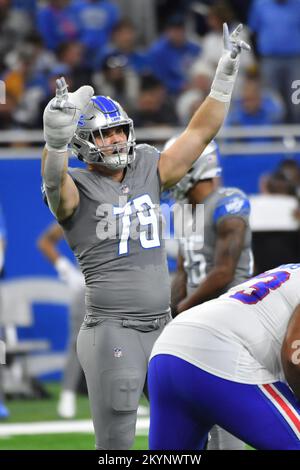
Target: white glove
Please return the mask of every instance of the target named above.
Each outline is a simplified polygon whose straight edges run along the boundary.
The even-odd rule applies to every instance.
[[[66,151],[68,143],[71,141],[77,126],[80,116],[84,111],[94,93],[92,86],[83,86],[73,93],[68,93],[67,86],[64,77],[56,80],[56,96],[48,104],[45,109],[43,117],[44,125],[44,136],[47,150]]]
[[[243,27],[240,23],[235,30],[229,35],[228,27],[225,22],[223,25],[223,52],[218,64],[214,80],[211,89],[210,96],[217,100],[224,102],[230,102],[231,97],[239,65],[240,54],[242,49],[246,50],[250,50],[250,46],[245,42],[238,38]]]
[[[59,257],[55,263],[55,267],[58,273],[60,280],[68,285],[69,288],[73,290],[80,289],[84,287],[84,278],[81,272],[74,266],[72,262],[70,262],[68,258],[64,257]]]

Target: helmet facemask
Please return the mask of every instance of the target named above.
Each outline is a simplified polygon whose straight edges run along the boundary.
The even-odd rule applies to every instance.
[[[106,97],[97,97],[92,99],[90,104],[85,114],[79,122],[77,129],[71,143],[72,148],[74,152],[80,160],[108,168],[114,170],[124,168],[135,160],[135,145],[136,145],[133,125],[132,121],[118,103]],[[119,127],[122,127],[127,138],[127,141],[107,145],[105,142],[105,130]],[[99,145],[99,140],[103,143]]]

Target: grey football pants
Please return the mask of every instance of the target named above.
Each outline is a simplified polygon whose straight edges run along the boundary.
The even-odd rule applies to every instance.
[[[111,318],[89,319],[84,322],[79,333],[77,343],[77,352],[79,360],[86,376],[89,398],[96,437],[96,448],[102,450],[109,450],[113,449],[122,450],[130,449],[134,441],[138,404],[143,391],[147,394],[145,389],[148,361],[154,343],[162,331],[166,323],[171,319],[168,315],[150,321],[126,320]]]
[[[223,429],[217,425],[215,425],[210,432],[210,439],[207,446],[207,450],[245,450],[245,443],[239,439]]]
[[[66,390],[76,392],[83,372],[78,360],[76,352],[76,345],[77,337],[85,315],[85,289],[83,288],[74,292],[70,307],[70,313],[69,317],[70,327],[70,338],[68,348],[67,358],[64,370],[62,386],[62,390]]]

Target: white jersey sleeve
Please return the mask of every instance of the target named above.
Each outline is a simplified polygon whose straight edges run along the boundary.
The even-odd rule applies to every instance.
[[[288,264],[266,272],[232,288],[227,293],[216,299],[195,307],[181,314],[167,326],[154,347],[152,355],[164,353],[178,356],[217,376],[243,383],[261,384],[282,380],[283,374],[280,357],[281,347],[288,323],[294,310],[300,302],[300,264]]]

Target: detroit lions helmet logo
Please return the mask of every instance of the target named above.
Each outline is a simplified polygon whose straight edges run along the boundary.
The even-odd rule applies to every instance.
[[[78,122],[78,126],[83,127],[85,124],[85,115],[82,114],[82,116],[81,114]]]

